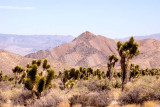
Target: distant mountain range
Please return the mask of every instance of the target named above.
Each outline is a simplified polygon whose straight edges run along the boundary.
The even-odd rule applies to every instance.
[[[140,36],[134,36],[135,40],[140,40],[147,39],[151,39],[160,40],[160,34],[151,34],[153,35]],[[123,41],[129,40],[130,37],[126,37],[126,38],[117,39],[120,40],[125,40]]]
[[[65,43],[71,42],[71,41],[75,38],[69,35],[22,35],[6,34],[0,34],[0,49],[6,50],[23,56],[27,54],[35,52],[39,50],[45,50],[50,49],[54,47],[58,46]]]
[[[28,54],[36,52],[40,50],[48,50],[60,45],[63,44],[71,42],[75,37],[68,35],[24,35],[6,34],[0,34],[0,49],[1,49],[18,54],[24,56]],[[160,40],[160,34],[152,34],[154,35],[142,36],[135,36],[135,40],[151,39]],[[121,41],[129,40],[130,37],[125,38],[117,39],[118,40],[123,40]]]

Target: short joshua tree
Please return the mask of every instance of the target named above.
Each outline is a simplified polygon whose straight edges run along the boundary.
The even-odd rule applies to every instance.
[[[110,55],[109,58],[109,62],[107,63],[109,75],[109,80],[111,81],[113,77],[114,72],[114,68],[115,64],[118,60],[118,57],[114,55]]]
[[[32,94],[37,96],[37,98],[40,98],[42,92],[46,89],[47,89],[52,86],[52,80],[54,79],[55,75],[55,71],[52,69],[51,69],[47,71],[48,75],[47,76],[43,76],[39,74],[41,73],[38,73],[38,67],[41,66],[37,63],[32,63],[33,65],[29,68],[27,70],[27,75],[25,79],[24,80],[25,88],[29,90],[31,90]]]
[[[19,79],[20,79],[20,76],[23,72],[24,71],[26,70],[20,66],[16,65],[18,66],[15,66],[12,70],[15,75],[15,84],[17,84]]]

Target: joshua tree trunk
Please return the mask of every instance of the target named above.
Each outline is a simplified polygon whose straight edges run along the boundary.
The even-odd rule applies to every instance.
[[[130,59],[127,59],[126,64],[126,83],[129,82],[130,74]]]
[[[130,69],[129,62],[130,64],[130,59],[127,59],[127,62],[124,57],[122,57],[121,62],[122,76],[122,92],[124,89],[124,87],[129,80],[130,76]]]
[[[113,77],[114,72],[113,67],[113,65],[111,63],[109,70],[109,80],[111,81]]]
[[[18,79],[17,77],[17,73],[15,73],[15,84],[19,83],[18,82],[17,78]]]
[[[122,57],[121,60],[121,65],[122,77],[122,92],[124,89],[125,81],[126,75],[125,62],[125,57]]]

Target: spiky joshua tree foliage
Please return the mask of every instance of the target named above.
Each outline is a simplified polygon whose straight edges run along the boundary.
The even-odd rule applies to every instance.
[[[27,70],[27,77],[25,79],[24,84],[26,89],[31,90],[32,94],[37,96],[37,98],[40,98],[41,94],[43,91],[43,90],[47,89],[52,86],[52,80],[54,79],[55,75],[55,71],[52,69],[51,69],[47,71],[48,73],[48,75],[47,76],[43,76],[39,74],[41,73],[38,73],[38,68],[40,65],[41,64],[37,62],[42,62],[39,60],[37,61],[35,60],[32,61],[32,66],[28,65],[30,66]]]
[[[114,55],[110,55],[109,58],[109,62],[107,63],[109,75],[109,80],[111,81],[113,77],[114,72],[114,68],[115,64],[118,60],[118,57]]]
[[[47,70],[48,69],[52,66],[48,64],[48,58],[46,58],[43,62],[43,71]]]
[[[139,48],[138,50],[139,44],[138,46],[137,41],[136,43],[133,36],[132,36],[129,41],[127,41],[123,43],[119,41],[117,42],[117,46],[119,54],[121,58],[120,62],[121,66],[122,76],[122,92],[124,88],[124,85],[129,81],[130,73],[130,69],[129,64],[130,66],[130,60],[135,56],[139,55],[140,53]]]

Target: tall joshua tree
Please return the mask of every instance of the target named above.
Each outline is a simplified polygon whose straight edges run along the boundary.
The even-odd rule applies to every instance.
[[[109,62],[107,63],[109,74],[109,80],[111,81],[114,73],[114,69],[113,69],[115,65],[115,64],[118,60],[118,57],[114,55],[110,55],[109,58]]]
[[[134,37],[132,36],[129,41],[127,41],[123,43],[119,41],[117,42],[117,46],[119,54],[121,58],[120,62],[121,66],[122,76],[122,91],[123,91],[125,84],[129,81],[130,73],[130,60],[135,56],[139,55],[140,53],[139,49],[138,51],[139,44],[138,46],[137,42],[134,41]]]

